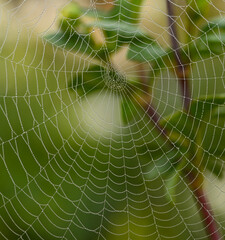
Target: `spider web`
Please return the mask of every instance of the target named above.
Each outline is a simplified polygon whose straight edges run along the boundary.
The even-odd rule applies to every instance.
[[[6,1],[0,0],[1,27],[0,46],[0,130],[0,191],[0,239],[117,239],[207,239],[206,228],[201,217],[196,201],[184,179],[180,176],[177,182],[171,186],[167,184],[168,179],[163,178],[159,173],[159,168],[166,173],[175,152],[170,148],[160,132],[137,101],[116,86],[122,86],[131,94],[134,90],[126,84],[129,78],[135,78],[141,74],[148,74],[151,63],[141,64],[134,61],[128,61],[125,56],[129,43],[121,47],[111,60],[120,74],[119,82],[111,83],[106,80],[102,89],[79,96],[76,87],[71,85],[71,80],[78,74],[88,73],[88,69],[93,63],[93,52],[81,54],[56,47],[43,39],[43,35],[58,30],[58,17],[61,9],[72,1],[48,1],[42,0]],[[191,62],[191,67],[189,80],[191,84],[191,98],[195,99],[202,95],[213,95],[224,92],[224,52],[218,56],[213,55]],[[154,77],[151,96],[151,102],[163,120],[168,115],[182,109],[182,99],[176,75],[172,73],[172,67],[162,67]],[[152,35],[161,46],[170,47],[170,42],[166,1],[148,1],[143,3],[139,26]],[[224,234],[225,226],[224,202],[225,198],[224,180],[219,181],[215,176],[204,169],[203,174],[205,178],[204,188],[214,211],[214,216],[221,234]],[[185,33],[185,1],[174,1],[177,28],[181,33]],[[209,147],[218,143],[224,130],[224,122],[204,122],[212,133]],[[122,120],[121,103],[123,98],[134,101],[132,113],[136,120],[124,125]],[[99,19],[97,10],[112,7],[112,1],[84,1],[80,4],[85,6]],[[213,16],[224,16],[225,1],[210,1],[210,11]],[[169,192],[172,192],[176,202],[172,201]],[[222,154],[217,158],[223,164]],[[207,149],[203,152],[211,159]],[[112,39],[117,45],[120,32],[116,40]],[[185,45],[180,35],[181,46]],[[97,34],[95,29],[91,34]]]

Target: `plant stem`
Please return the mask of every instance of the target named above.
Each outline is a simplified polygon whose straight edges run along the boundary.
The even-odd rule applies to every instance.
[[[142,88],[144,92],[144,101],[142,101],[142,105],[146,111],[146,112],[153,123],[160,133],[169,141],[168,134],[165,128],[162,127],[159,123],[160,119],[160,115],[158,113],[155,109],[152,103],[151,104],[150,86],[149,78],[146,74],[145,67],[144,65],[140,65],[139,68],[141,74],[139,76],[140,79],[142,84],[143,84]],[[174,146],[170,141],[171,146],[174,147]]]
[[[219,233],[217,225],[215,220],[213,216],[213,213],[206,197],[202,188],[199,188],[194,191],[195,196],[198,198],[198,202],[200,206],[199,205],[201,212],[202,218],[205,224],[207,233],[208,233],[210,239],[213,240],[217,240],[221,239],[220,233]]]
[[[148,104],[148,106],[146,106],[146,111],[148,115],[155,125],[157,129],[158,129],[160,133],[168,139],[167,133],[165,129],[161,127],[160,123],[159,125],[160,116],[152,105],[153,104]]]
[[[188,111],[190,104],[190,91],[188,81],[188,71],[187,64],[182,61],[182,57],[176,28],[172,3],[173,0],[167,0],[168,18],[169,28],[171,38],[171,42],[172,48],[174,52],[175,60],[176,64],[175,69],[177,77],[178,77],[181,88],[184,101],[184,108]],[[196,182],[196,176],[191,173],[187,175],[193,192],[198,202],[202,218],[206,228],[206,230],[211,240],[217,240],[221,239],[211,208],[204,193],[203,189],[200,184],[198,187],[194,186],[193,188],[193,183]]]
[[[169,28],[172,48],[174,52],[175,62],[176,66],[175,67],[176,74],[179,80],[183,97],[184,104],[184,108],[187,110],[189,109],[190,101],[190,91],[188,81],[188,76],[187,70],[188,72],[188,67],[183,63],[181,55],[180,46],[177,35],[177,32],[174,17],[172,2],[172,0],[167,0],[168,18]]]
[[[186,176],[190,183],[190,187],[192,190],[192,191],[196,198],[200,211],[202,219],[206,227],[206,230],[208,234],[209,239],[212,240],[217,240],[222,239],[222,238],[218,229],[218,227],[214,217],[213,216],[213,212],[212,210],[205,194],[202,186],[196,186],[200,184],[196,184],[196,177],[191,173],[187,173],[187,175]]]

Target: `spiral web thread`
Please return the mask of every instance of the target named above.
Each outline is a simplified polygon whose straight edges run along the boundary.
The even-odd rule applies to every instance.
[[[0,180],[0,239],[156,239],[207,239],[206,229],[195,201],[184,179],[181,176],[175,186],[168,186],[165,179],[159,175],[149,179],[150,173],[161,164],[161,158],[166,159],[165,163],[170,163],[172,151],[165,147],[167,143],[145,112],[137,110],[141,103],[136,102],[132,114],[136,117],[135,121],[125,124],[121,121],[121,107],[120,103],[122,98],[132,98],[114,84],[107,82],[102,89],[91,94],[78,95],[75,88],[70,83],[72,78],[79,73],[85,73],[93,60],[91,56],[61,49],[48,43],[42,38],[44,34],[58,30],[57,21],[60,9],[72,1],[0,1],[1,28],[0,45],[0,146]],[[192,62],[190,81],[192,86],[191,98],[197,98],[201,95],[224,93],[224,52],[218,56],[212,55],[206,59],[201,59]],[[166,116],[181,109],[182,99],[176,75],[171,74],[169,67],[163,67],[154,78],[152,89],[152,102],[163,120]],[[166,20],[168,16],[164,1],[144,1],[140,21],[140,26],[154,36],[158,42],[166,47],[170,45],[168,26]],[[219,230],[223,235],[225,226],[224,202],[225,198],[224,180],[218,181],[215,176],[204,169],[205,186]],[[118,53],[112,60],[123,74],[118,82],[130,92],[135,91],[124,83],[130,77],[140,76],[144,71],[139,63],[126,61],[124,54]],[[213,122],[205,122],[208,128],[213,128],[212,141],[221,141],[225,125]],[[176,1],[174,5],[179,11],[176,17],[177,27],[184,30],[185,3]],[[224,16],[225,1],[211,1],[210,8],[213,15]],[[91,2],[85,3],[98,19],[97,9],[111,4],[107,1]],[[171,188],[176,188],[173,192],[176,203],[170,200]],[[121,48],[121,53],[126,51],[128,43]],[[223,164],[223,155],[216,158]],[[204,148],[204,154],[212,155]],[[217,136],[219,131],[221,137]]]

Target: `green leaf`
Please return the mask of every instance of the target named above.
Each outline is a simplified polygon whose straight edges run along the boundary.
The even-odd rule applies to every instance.
[[[190,44],[188,48],[190,52],[191,59],[198,58],[203,58],[215,55],[219,55],[223,53],[225,48],[225,18],[217,18],[210,21],[201,28],[200,34],[198,38]]]
[[[138,38],[144,34],[138,27],[139,18],[142,4],[144,0],[118,0],[114,2],[114,6],[111,11],[108,12],[106,16],[101,17],[96,21],[90,22],[88,26],[97,27],[103,30],[106,40],[106,42],[109,53],[113,53],[119,48],[126,43],[128,43],[134,38]]]
[[[220,158],[224,158],[225,156],[225,150],[224,146],[225,140],[225,117],[220,115],[216,117],[216,116],[213,115],[209,122],[203,122],[202,124],[204,132],[203,136],[204,136],[203,140],[202,141],[202,147],[208,152],[211,154]]]
[[[98,17],[99,18],[104,16],[105,14],[95,8],[82,8],[78,3],[72,2],[71,2],[62,9],[59,16],[59,24],[62,31],[68,31],[68,27],[73,33],[78,27],[79,29],[80,25],[85,25],[85,22],[83,22],[83,18],[84,16],[87,17],[94,18]]]
[[[147,40],[152,42],[152,41],[142,30],[131,24],[121,21],[117,20],[113,20],[107,19],[109,20],[103,20],[95,21],[88,23],[89,28],[90,27],[96,27],[102,30],[104,34],[106,39],[106,43],[109,50],[110,51],[114,51],[118,49],[120,47],[125,44],[128,44],[132,42],[136,42],[140,40],[143,41],[143,40],[147,41]]]
[[[218,94],[214,96],[213,95],[209,96],[204,96],[199,98],[199,99],[192,101],[189,112],[194,117],[199,119],[204,117],[205,115],[209,114],[209,112],[213,110],[219,106],[225,103],[225,94]]]
[[[209,0],[187,0],[188,4],[188,6],[186,10],[187,15],[191,18],[192,22],[196,22],[198,20],[204,17],[207,13],[209,9]]]
[[[141,37],[144,35],[143,31],[136,27],[130,24],[125,23],[121,21],[107,20],[102,20],[100,21],[96,21],[88,23],[88,26],[97,27],[103,30],[104,31],[115,32],[118,36],[118,38],[121,34],[124,38],[126,38],[130,39],[136,37],[134,36]]]
[[[77,73],[74,76],[72,83],[72,88],[73,88],[77,91],[80,96],[86,95],[93,92],[101,89],[105,86],[104,77],[106,70],[105,68],[97,65],[94,65],[87,69]]]
[[[206,96],[192,101],[190,108],[189,113],[181,111],[176,112],[160,121],[161,126],[165,128],[168,132],[169,137],[175,144],[182,148],[187,149],[187,151],[194,151],[195,147],[199,145],[199,143],[195,143],[197,138],[200,133],[199,131],[203,131],[202,137],[205,139],[198,140],[202,144],[202,148],[208,149],[215,154],[222,154],[220,145],[222,144],[222,141],[214,138],[219,136],[220,140],[225,134],[221,127],[217,127],[216,125],[212,124],[208,124],[213,115],[213,111],[220,105],[224,104],[225,100],[225,94],[221,94],[214,96]]]
[[[192,43],[192,46],[190,47],[191,51],[191,57],[192,59],[197,57],[198,58],[205,58],[210,56],[219,55],[223,53],[224,52],[225,42],[225,33],[210,33],[206,34],[203,34],[196,42]]]
[[[114,8],[109,12],[109,16],[116,20],[121,20],[128,23],[136,24],[139,22],[140,18],[140,14],[143,1],[143,0],[118,0],[114,2]]]
[[[75,32],[70,34],[67,33],[69,32],[56,32],[58,33],[54,33],[47,35],[45,35],[44,38],[46,40],[52,44],[56,46],[62,48],[60,49],[65,49],[69,51],[76,51],[80,53],[96,55],[96,53],[93,48],[93,44],[90,35],[85,35],[79,34]]]
[[[205,152],[203,156],[202,164],[207,170],[211,172],[217,177],[221,179],[223,178],[224,174],[224,159],[222,159],[213,155],[209,155],[209,154]]]
[[[144,39],[142,38],[138,39],[138,38],[129,45],[129,49],[127,54],[127,58],[130,60],[141,62],[151,62],[151,61],[159,68],[167,65],[166,60],[167,62],[171,54],[171,51],[166,50],[159,45],[150,38],[146,38]]]
[[[195,128],[194,131],[192,130],[194,123],[194,118],[190,116],[185,112],[181,111],[179,111],[174,113],[173,114],[168,116],[160,121],[161,126],[168,130],[170,135],[171,135],[171,140],[176,143],[176,142],[180,142],[180,140],[179,138],[186,140],[193,139],[195,135]],[[175,137],[174,138],[173,132],[175,133]],[[183,142],[182,139],[181,142]]]
[[[174,129],[175,130],[189,137],[195,135],[195,131],[194,126],[197,124],[198,127],[199,120],[203,120],[206,116],[210,118],[210,113],[220,105],[224,104],[225,102],[225,94],[219,94],[215,96],[207,96],[201,97],[198,99],[192,101],[190,107],[189,112],[187,113],[182,111],[178,111],[167,117],[160,122],[162,126],[170,130]]]
[[[127,84],[125,76],[119,72],[112,66],[105,66],[93,65],[87,69],[76,73],[74,76],[72,83],[72,88],[74,88],[78,93],[81,96],[88,94],[101,89],[105,87],[111,89],[109,90],[118,91],[126,91],[126,84]]]
[[[217,17],[213,19],[212,19],[207,22],[207,24],[203,25],[201,29],[201,30],[203,30],[201,31],[207,33],[205,32],[218,31],[225,31],[225,18],[223,17]]]

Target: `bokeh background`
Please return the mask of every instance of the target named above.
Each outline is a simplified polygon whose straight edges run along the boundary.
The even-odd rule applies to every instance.
[[[143,173],[149,166],[149,152],[160,155],[168,150],[154,126],[146,119],[141,116],[136,124],[124,127],[121,119],[120,98],[108,90],[88,95],[78,100],[76,93],[70,86],[71,77],[89,60],[75,53],[61,50],[48,43],[42,38],[45,33],[57,30],[58,25],[57,18],[60,10],[71,1],[40,0],[12,1],[0,0],[0,7],[0,169],[0,239],[81,239],[207,239],[202,222],[190,192],[182,178],[176,188],[177,204],[173,205],[168,200],[164,181],[159,177],[146,181],[143,177]],[[204,95],[224,92],[225,81],[224,74],[224,53],[220,56],[213,57],[193,63],[190,78],[193,99]],[[162,69],[155,81],[153,88],[154,104],[161,115],[165,116],[181,108],[181,99],[178,93],[177,78],[166,69]],[[149,0],[144,3],[141,26],[157,38],[159,43],[167,47],[169,43],[165,0]],[[217,179],[206,172],[205,187],[222,232],[225,226],[225,181]],[[177,5],[176,11],[180,37],[184,44],[183,36],[185,17],[185,1],[176,1]],[[225,1],[213,0],[209,18],[215,16],[224,15]],[[124,49],[114,58],[124,70],[136,69],[135,63],[126,62]],[[76,1],[84,6],[102,7],[100,0],[95,3],[87,1]],[[219,123],[223,129],[224,123]]]

